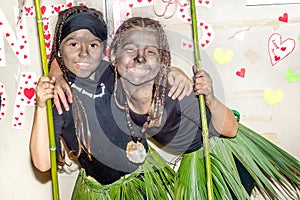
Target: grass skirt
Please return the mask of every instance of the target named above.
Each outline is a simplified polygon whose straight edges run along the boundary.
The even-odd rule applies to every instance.
[[[174,189],[173,185],[174,181],[175,173],[174,171],[156,151],[150,147],[145,163],[136,171],[112,183],[113,184],[103,185],[101,184],[91,177],[87,177],[84,169],[80,169],[72,195],[72,200],[130,200],[157,199],[163,200],[172,199],[174,195],[173,194]]]
[[[228,199],[232,199],[231,194],[231,190],[238,199],[251,199],[243,187],[238,172],[234,159],[237,159],[249,173],[255,181],[255,189],[266,199],[276,199],[281,200],[286,199],[290,200],[292,199],[299,200],[300,178],[300,162],[291,155],[279,147],[269,141],[257,133],[246,127],[240,124],[236,138],[211,138],[209,141],[210,150],[211,170],[213,185],[213,192],[215,199],[219,200]],[[182,156],[181,164],[176,176],[175,185],[175,200],[190,199],[207,200],[206,172],[205,169],[205,155],[203,155],[203,149]]]

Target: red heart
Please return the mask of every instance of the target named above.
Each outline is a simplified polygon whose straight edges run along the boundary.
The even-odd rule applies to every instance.
[[[57,13],[60,12],[60,6],[56,7],[54,9]]]
[[[46,38],[44,39],[49,40],[51,36],[50,34],[49,34],[43,36]]]
[[[68,3],[67,6],[68,8],[72,7],[72,3]]]
[[[286,13],[284,13],[282,17],[281,15],[278,19],[279,21],[284,22],[286,22],[284,23],[288,22],[288,14]]]
[[[30,7],[25,7],[26,12],[29,13],[31,9]]]
[[[237,76],[244,78],[245,74],[245,68],[241,68],[239,72],[238,70],[236,73]]]
[[[25,88],[24,91],[24,95],[29,99],[30,99],[34,96],[35,92],[35,89],[33,88]]]
[[[46,10],[46,6],[42,6],[41,9],[42,14],[44,14]]]

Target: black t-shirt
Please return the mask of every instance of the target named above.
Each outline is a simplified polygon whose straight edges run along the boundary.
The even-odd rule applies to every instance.
[[[128,160],[125,150],[128,142],[132,140],[128,129],[124,110],[116,106],[113,95],[114,79],[114,74],[107,62],[103,61],[102,62],[96,73],[96,81],[89,79],[85,79],[75,78],[73,74],[69,74],[72,83],[73,91],[78,97],[82,103],[81,109],[84,108],[87,116],[87,122],[83,116],[82,121],[85,128],[89,127],[91,138],[91,150],[93,157],[90,162],[87,155],[83,150],[78,159],[79,163],[85,170],[87,174],[93,177],[99,182],[103,184],[108,184],[117,180],[121,177],[137,169],[140,166]],[[181,153],[191,152],[199,149],[202,145],[201,127],[198,98],[193,95],[187,97],[180,101],[169,98],[166,91],[165,109],[163,113],[161,128],[148,128],[144,136],[140,135],[141,126],[145,123],[146,115],[141,115],[130,111],[134,130],[136,137],[146,137],[141,141],[147,151],[148,150],[147,137],[151,137],[156,142],[162,147],[166,149]],[[72,112],[73,107],[69,112],[64,111],[62,115],[58,115],[56,109],[53,108],[57,146],[57,152],[60,152],[59,138],[62,137],[70,150],[78,152],[78,145]],[[219,135],[210,124],[210,114],[207,109],[207,114],[211,135]],[[117,97],[119,103],[123,103],[121,91],[119,87]],[[86,130],[84,132],[87,139]],[[120,80],[118,86],[120,87]]]

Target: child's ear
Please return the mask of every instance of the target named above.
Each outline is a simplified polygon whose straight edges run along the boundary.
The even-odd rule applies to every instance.
[[[116,53],[114,48],[112,49],[110,49],[109,55],[111,63],[115,63],[116,61],[116,57],[115,53]]]

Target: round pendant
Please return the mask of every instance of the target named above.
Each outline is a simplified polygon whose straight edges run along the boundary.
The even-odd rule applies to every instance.
[[[143,163],[145,161],[146,155],[146,151],[142,143],[138,142],[131,141],[127,143],[126,152],[127,157],[131,162],[136,163]]]

